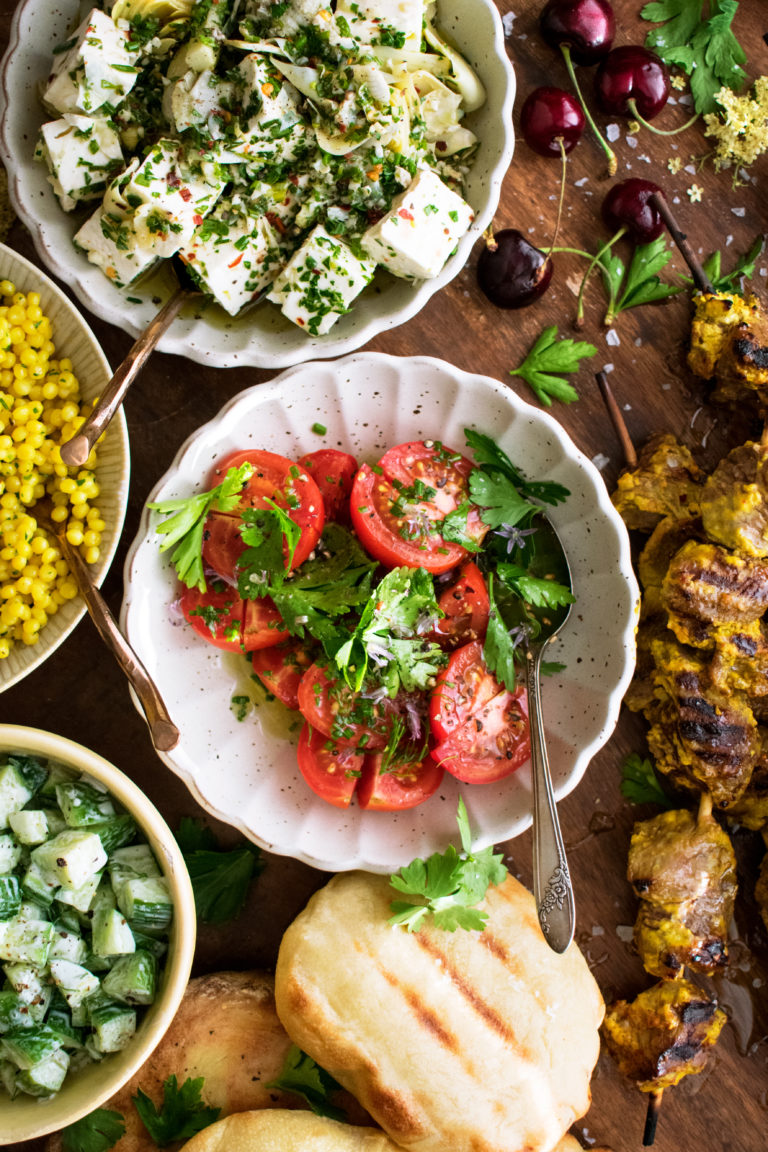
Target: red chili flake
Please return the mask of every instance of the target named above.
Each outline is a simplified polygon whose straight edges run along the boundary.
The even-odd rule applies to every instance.
[[[181,180],[178,174],[174,172],[168,174],[166,178],[167,185],[171,188],[178,188],[181,184]]]
[[[233,268],[237,266],[242,261],[243,257],[242,251],[228,266],[229,268]]]
[[[199,227],[203,224],[203,217],[196,213],[193,217],[193,221],[195,225]]]
[[[414,219],[413,214],[402,208],[398,211],[398,215],[406,220],[413,221]]]
[[[266,217],[269,223],[283,235],[286,231],[286,226],[279,216],[272,212],[267,212]]]
[[[303,318],[299,317],[297,319],[297,323],[302,326],[306,324]]]
[[[297,174],[293,173],[288,176],[288,181],[292,183],[294,186],[298,186],[299,182],[299,178]]]
[[[185,202],[189,202],[192,198],[192,194],[190,189],[186,187],[182,187],[180,190],[180,194],[182,198]]]

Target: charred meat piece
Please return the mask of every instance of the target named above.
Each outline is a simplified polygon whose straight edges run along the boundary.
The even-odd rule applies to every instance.
[[[687,517],[683,518],[665,517],[656,525],[638,557],[637,570],[640,582],[643,587],[643,594],[641,606],[641,622],[659,614],[666,614],[661,595],[661,588],[672,558],[687,540],[704,540],[703,525],[699,517]]]
[[[750,700],[750,706],[754,712],[757,702],[768,696],[768,632],[764,623],[760,619],[747,624],[737,624],[721,625],[713,629],[711,636],[714,646],[714,654],[709,666],[710,677],[713,684],[728,694],[734,691],[746,693]]]
[[[618,1001],[608,1008],[603,1026],[603,1032],[607,1047],[622,1073],[643,1092],[654,1092],[676,1085],[684,1076],[702,1071],[709,1051],[714,1045],[726,1020],[726,1014],[706,992],[689,982],[682,980],[663,980],[640,994],[632,1001]]]
[[[641,451],[637,467],[621,474],[612,500],[628,527],[650,532],[660,520],[668,516],[678,518],[698,515],[698,505],[704,474],[695,463],[689,450],[679,443],[672,434],[652,437]]]
[[[717,545],[697,542],[692,540],[683,545],[674,556],[662,584],[662,598],[667,611],[713,624],[737,622],[746,623],[759,619],[768,610],[768,563],[758,560],[746,560]]]
[[[645,969],[653,976],[675,979],[687,965],[694,971],[709,974],[723,967],[727,959],[727,934],[736,895],[736,862],[730,839],[711,815],[711,802],[707,796],[702,802],[698,817],[687,810],[668,811],[635,825],[630,846],[627,876],[641,902],[635,926],[635,941]]]
[[[698,653],[684,648],[671,639],[653,641],[651,647],[655,667],[654,680],[658,703],[646,713],[653,724],[648,735],[649,748],[660,771],[670,774],[678,784],[697,791],[709,791],[717,807],[728,807],[738,799],[747,787],[755,763],[762,750],[762,742],[754,716],[744,694],[734,692],[728,695],[711,683],[706,663]]]
[[[761,755],[754,767],[751,779],[748,787],[738,801],[727,811],[728,818],[754,831],[768,829],[768,731],[761,729],[766,749]]]
[[[763,405],[768,397],[768,318],[761,315],[749,323],[741,324],[730,330],[716,367],[717,386],[713,392],[713,399],[742,404],[748,395]]]
[[[705,483],[701,503],[702,520],[707,534],[712,539],[749,557],[760,558],[768,556],[768,446],[749,441],[735,449],[722,459]]]
[[[691,345],[688,357],[688,365],[694,374],[704,379],[713,377],[730,333],[736,325],[753,323],[760,316],[760,306],[756,297],[752,296],[745,299],[736,293],[697,294],[694,298],[695,311],[691,331]]]

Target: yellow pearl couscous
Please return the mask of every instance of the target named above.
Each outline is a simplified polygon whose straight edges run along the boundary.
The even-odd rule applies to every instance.
[[[51,324],[41,310],[39,294],[18,292],[9,280],[0,281],[0,659],[8,657],[14,643],[36,644],[40,630],[60,606],[77,595],[77,589],[55,539],[42,529],[35,518],[35,503],[46,497],[50,519],[65,526],[66,537],[89,564],[96,563],[105,524],[95,503],[100,491],[94,474],[95,452],[81,469],[68,469],[61,459],[58,446],[76,434],[90,409],[80,398],[79,384],[68,359],[56,359]]]

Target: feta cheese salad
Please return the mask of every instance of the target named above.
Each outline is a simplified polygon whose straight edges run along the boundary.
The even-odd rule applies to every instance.
[[[461,190],[478,143],[461,119],[484,103],[485,90],[468,64],[434,27],[434,5],[420,0],[336,0],[334,11],[322,0],[115,0],[92,10],[68,40],[57,48],[41,100],[55,118],[42,125],[36,155],[49,166],[49,179],[64,211],[71,212],[92,201],[100,201],[73,240],[118,288],[127,288],[162,259],[178,256],[197,285],[233,316],[264,295],[313,337],[326,334],[370,282],[378,266],[410,281],[436,277],[475,217]]]

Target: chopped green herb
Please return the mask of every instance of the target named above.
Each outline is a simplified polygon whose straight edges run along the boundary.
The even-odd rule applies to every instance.
[[[132,1098],[138,1113],[152,1140],[161,1147],[175,1141],[187,1140],[216,1121],[222,1109],[208,1106],[201,1100],[201,1092],[205,1078],[186,1079],[179,1089],[175,1075],[171,1075],[165,1082],[163,1088],[163,1102],[160,1108],[140,1089]]]
[[[62,1152],[108,1152],[125,1134],[126,1128],[123,1116],[118,1112],[100,1107],[62,1130],[61,1137]]]
[[[266,1084],[266,1088],[274,1088],[281,1091],[295,1093],[304,1099],[315,1114],[344,1122],[347,1118],[346,1113],[332,1104],[329,1099],[333,1093],[341,1089],[340,1085],[310,1057],[293,1044],[287,1052],[284,1064],[279,1076],[274,1080]]]
[[[554,325],[544,329],[519,367],[509,372],[510,376],[520,376],[528,383],[541,403],[550,407],[554,398],[564,403],[571,403],[579,398],[575,388],[563,378],[579,370],[581,361],[596,354],[597,348],[590,343],[563,338],[558,340],[558,329]]]
[[[242,910],[251,882],[263,869],[259,847],[245,841],[242,847],[230,850],[220,850],[212,832],[200,821],[184,817],[175,836],[185,859],[192,883],[198,918],[204,923],[220,923],[235,918]]]
[[[622,766],[621,794],[633,804],[655,803],[665,809],[674,808],[674,801],[661,785],[651,761],[647,758],[643,759],[635,752],[627,757]]]
[[[311,428],[311,431],[319,436],[323,436],[327,434],[327,427],[323,424],[319,422],[314,422]]]

